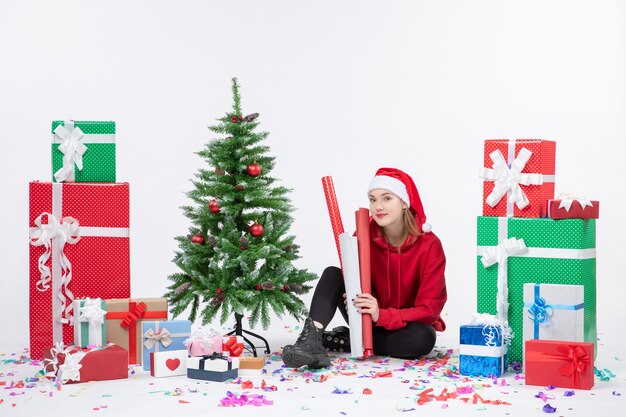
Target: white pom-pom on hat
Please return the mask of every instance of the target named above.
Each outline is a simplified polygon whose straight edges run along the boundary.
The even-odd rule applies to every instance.
[[[422,232],[427,233],[428,233],[432,231],[432,227],[430,223],[426,222],[427,223],[422,224]]]

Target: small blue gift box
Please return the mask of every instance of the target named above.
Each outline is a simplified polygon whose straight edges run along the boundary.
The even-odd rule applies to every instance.
[[[503,336],[499,326],[477,324],[479,325],[460,325],[460,347],[459,370],[460,374],[471,376],[500,377],[506,370],[508,362],[507,346],[503,341]]]
[[[142,350],[142,359],[143,369],[147,371],[151,370],[150,361],[150,353],[155,352],[179,350],[185,350],[184,340],[190,337],[191,331],[191,322],[188,320],[173,320],[169,321],[151,321],[142,323],[142,339],[143,343]]]
[[[206,380],[210,381],[221,382],[238,377],[239,359],[235,357],[228,357],[214,352],[212,355],[205,355],[197,357],[187,357],[187,374],[188,378]]]

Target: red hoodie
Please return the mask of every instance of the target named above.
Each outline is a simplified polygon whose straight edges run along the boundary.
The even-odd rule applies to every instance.
[[[434,233],[425,233],[416,239],[412,236],[402,245],[400,253],[382,237],[379,226],[372,219],[370,223],[372,294],[377,300],[379,307],[379,317],[375,325],[390,330],[406,327],[407,323],[416,321],[433,325],[435,331],[445,331],[445,324],[440,315],[447,298],[444,270],[446,261],[444,252],[440,241]]]

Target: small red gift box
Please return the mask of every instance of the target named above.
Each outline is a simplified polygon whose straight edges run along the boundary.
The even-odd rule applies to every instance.
[[[54,348],[49,348],[45,350],[45,371],[49,374],[54,374],[60,379],[63,384],[128,378],[128,351],[114,344],[110,344],[104,348],[90,349],[71,346],[64,349],[60,345]]]
[[[555,386],[563,388],[590,389],[594,386],[594,344],[589,342],[574,342],[533,339],[525,341],[525,381],[526,385]]]
[[[484,147],[484,167],[480,176],[484,179],[483,188],[483,216],[539,218],[546,217],[548,200],[554,198],[555,164],[555,155],[556,145],[554,141],[535,139],[519,139],[515,140],[499,139],[485,140]]]
[[[243,338],[240,336],[225,336],[223,339],[222,349],[223,353],[233,357],[238,357],[243,353],[244,349]]]
[[[554,219],[569,219],[573,218],[582,219],[599,219],[599,201],[593,200],[588,200],[580,198],[563,198],[559,199],[548,200],[548,210],[547,217]]]
[[[74,330],[71,324],[73,300],[83,298],[126,298],[130,296],[129,198],[129,183],[50,183],[34,181],[29,184],[30,265],[29,304],[30,350],[31,358],[42,359],[45,348],[61,342],[68,346],[74,339]]]

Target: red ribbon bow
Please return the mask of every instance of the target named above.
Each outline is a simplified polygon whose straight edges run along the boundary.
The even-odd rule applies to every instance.
[[[237,336],[230,336],[227,340],[223,342],[223,352],[229,352],[231,356],[236,357],[240,355],[244,351],[244,347],[243,343],[237,341]]]
[[[124,328],[128,329],[132,323],[136,321],[144,315],[147,308],[147,305],[143,302],[139,302],[133,310],[129,312],[127,316],[121,321],[120,325]]]
[[[581,346],[571,345],[557,348],[563,355],[563,360],[568,361],[560,369],[561,375],[570,377],[570,378],[577,386],[579,383],[580,375],[590,363],[590,359],[589,356]]]

